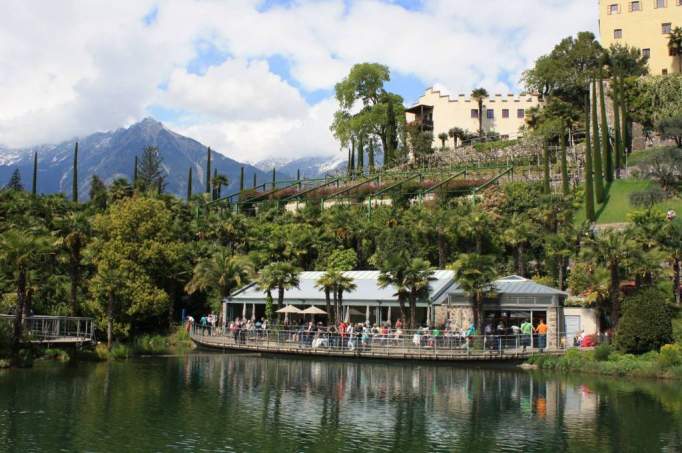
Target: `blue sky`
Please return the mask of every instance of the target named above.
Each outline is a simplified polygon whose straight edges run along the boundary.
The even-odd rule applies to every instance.
[[[0,61],[4,61],[4,77],[0,77],[0,144],[14,147],[51,143],[100,130],[114,129],[152,115],[173,129],[197,139],[231,157],[252,162],[263,158],[337,154],[340,148],[328,130],[336,105],[333,88],[357,62],[381,62],[391,69],[391,80],[385,88],[401,95],[411,105],[430,85],[454,94],[470,92],[473,87],[484,86],[491,92],[518,92],[521,73],[562,38],[580,31],[597,29],[596,0],[302,0],[139,0],[119,3],[112,9],[106,0],[46,2],[38,0],[10,0],[0,20]]]

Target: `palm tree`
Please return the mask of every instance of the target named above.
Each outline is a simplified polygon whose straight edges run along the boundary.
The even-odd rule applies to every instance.
[[[22,336],[23,318],[24,312],[28,312],[29,306],[28,281],[30,272],[39,267],[41,258],[50,251],[49,243],[41,231],[23,231],[11,229],[4,232],[0,240],[0,260],[6,268],[12,271],[17,297],[17,303],[15,311],[13,347],[14,352],[18,352],[19,342]]]
[[[464,130],[458,127],[454,127],[448,130],[448,136],[453,139],[453,149],[457,148],[458,142],[459,141],[463,141],[466,133]]]
[[[445,144],[448,138],[448,134],[444,132],[443,132],[439,134],[438,133],[438,138],[441,142],[441,149],[444,150],[445,148]]]
[[[463,290],[473,297],[474,313],[474,323],[478,332],[482,332],[483,307],[484,295],[494,289],[493,283],[496,276],[494,256],[472,253],[470,254],[462,254],[450,267],[455,273],[455,279]]]
[[[261,272],[258,286],[269,294],[267,295],[271,300],[271,291],[276,288],[278,292],[278,306],[283,306],[285,290],[299,287],[299,274],[301,270],[292,264],[287,262],[275,262],[265,266]]]
[[[670,54],[678,57],[679,72],[682,73],[682,27],[677,26],[672,32],[669,37],[668,46],[670,50]]]
[[[265,316],[269,323],[272,319],[273,315],[273,302],[272,293],[277,287],[277,281],[275,277],[274,270],[271,266],[265,266],[260,272],[256,284],[259,289],[265,292],[266,296]]]
[[[334,275],[334,285],[336,304],[336,319],[338,320],[341,315],[341,311],[343,302],[343,294],[346,292],[350,292],[354,291],[357,287],[352,278],[345,275],[341,272],[336,272]]]
[[[82,257],[82,251],[87,242],[91,232],[91,227],[87,216],[82,212],[71,212],[57,220],[56,224],[57,228],[54,233],[57,237],[55,246],[65,251],[67,256],[66,258],[70,280],[70,300],[71,316],[77,316],[78,312],[78,292],[81,285]]]
[[[483,88],[478,88],[473,90],[471,94],[471,98],[478,102],[478,106],[479,136],[482,138],[484,134],[483,129],[483,100],[489,96],[488,92]]]
[[[467,215],[463,224],[463,233],[475,242],[475,253],[482,254],[483,246],[483,241],[490,233],[493,229],[493,222],[489,215],[481,209],[476,208]]]
[[[526,277],[525,254],[525,248],[531,241],[535,237],[536,233],[533,223],[527,218],[516,213],[510,217],[509,226],[502,232],[502,239],[505,244],[514,250],[515,265],[516,273],[521,276]]]
[[[381,269],[378,279],[378,286],[381,288],[385,288],[389,286],[392,286],[396,288],[395,296],[397,296],[400,308],[402,322],[405,323],[406,317],[406,307],[405,303],[409,296],[409,290],[404,285],[405,281],[404,276],[404,269],[400,266],[390,266],[390,268]]]
[[[200,260],[193,269],[193,274],[192,278],[185,287],[188,294],[192,294],[197,291],[205,291],[209,290],[217,293],[221,301],[225,298],[229,296],[231,292],[249,283],[253,274],[253,266],[250,260],[244,256],[237,256],[231,255],[225,248],[218,248],[210,257]]]
[[[222,186],[226,186],[230,183],[228,179],[225,175],[219,174],[213,175],[212,181],[214,193],[215,194],[214,198],[221,198],[221,190]]]
[[[611,230],[607,230],[596,237],[590,240],[583,250],[583,256],[605,266],[609,272],[609,302],[611,314],[611,322],[613,327],[617,327],[620,311],[619,301],[620,281],[620,268],[634,254],[637,247],[637,243],[627,237],[622,233]]]
[[[334,288],[335,283],[333,274],[337,271],[327,271],[321,276],[316,280],[316,288],[324,290],[325,296],[326,305],[326,309],[329,319],[332,320],[332,313],[331,311],[332,307],[331,302],[332,292],[334,292],[334,303],[335,307],[337,298]]]
[[[413,258],[405,270],[403,277],[403,287],[409,292],[410,310],[410,328],[413,329],[417,328],[416,321],[416,310],[417,298],[428,293],[430,282],[434,280],[433,276],[434,270],[428,261],[420,258]]]

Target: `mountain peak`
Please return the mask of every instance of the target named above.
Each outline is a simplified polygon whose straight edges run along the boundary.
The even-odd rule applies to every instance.
[[[162,123],[151,117],[147,117],[135,124],[131,125],[129,129],[139,129],[148,134],[153,135],[157,134],[163,129],[165,129],[165,127]]]

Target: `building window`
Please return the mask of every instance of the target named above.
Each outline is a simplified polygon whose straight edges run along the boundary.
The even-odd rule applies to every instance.
[[[620,12],[619,9],[619,5],[617,4],[610,4],[608,7],[608,15],[617,14]]]
[[[642,9],[641,5],[641,1],[631,1],[630,4],[629,10],[632,12],[641,11]]]
[[[487,119],[494,119],[494,110],[490,109],[488,109],[487,111],[486,109]]]
[[[478,118],[478,109],[471,109],[471,118]]]
[[[662,75],[666,75],[668,74],[668,70],[667,69],[663,69],[662,71]]]
[[[663,23],[662,26],[662,33],[665,34],[671,34],[672,32],[672,24],[670,23]]]
[[[642,49],[642,56],[646,58],[650,58],[651,54],[651,52],[649,48],[644,48],[646,49]]]
[[[517,118],[525,118],[525,110],[523,109],[518,109],[517,112]]]
[[[621,39],[623,35],[623,33],[622,29],[615,29],[614,32],[614,39]]]
[[[503,109],[502,112],[502,118],[509,118],[509,109]]]
[[[667,1],[665,0],[656,0],[655,5],[656,8],[665,8],[667,5]]]

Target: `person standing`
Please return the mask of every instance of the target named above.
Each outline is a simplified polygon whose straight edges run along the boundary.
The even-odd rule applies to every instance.
[[[521,325],[520,330],[521,328],[522,340],[523,350],[525,353],[526,347],[531,346],[531,338],[533,331],[533,326],[527,318]]]
[[[536,328],[535,331],[538,335],[538,348],[543,350],[546,346],[546,341],[548,329],[547,323],[546,325],[543,320],[540,320],[540,322]]]

